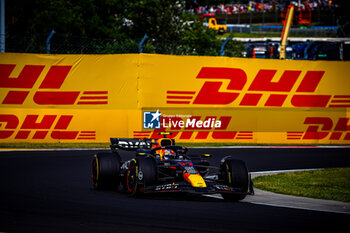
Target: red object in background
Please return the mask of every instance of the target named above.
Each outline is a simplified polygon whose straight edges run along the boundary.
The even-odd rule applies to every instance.
[[[311,23],[311,8],[307,6],[303,7],[305,8],[298,6],[300,7],[295,7],[295,10],[293,19],[292,24],[307,24]],[[284,25],[286,17],[287,9],[282,9],[281,12],[281,23],[283,23]]]

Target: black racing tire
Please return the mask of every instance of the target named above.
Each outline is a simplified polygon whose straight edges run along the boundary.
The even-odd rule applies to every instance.
[[[230,201],[236,201],[243,200],[246,196],[248,192],[249,183],[249,179],[248,170],[244,162],[241,160],[227,158],[221,166],[221,177],[225,182],[228,186],[233,188],[237,191],[234,193],[221,193],[222,196],[225,200]]]
[[[120,182],[119,174],[120,174],[121,159],[119,154],[113,153],[98,153],[93,156],[91,171],[93,188],[98,189],[117,189]]]
[[[156,162],[153,158],[147,157],[139,157],[141,158],[132,159],[129,165],[128,170],[126,176],[126,191],[132,196],[140,195],[141,194],[145,192],[145,187],[155,185],[157,182],[157,169]]]

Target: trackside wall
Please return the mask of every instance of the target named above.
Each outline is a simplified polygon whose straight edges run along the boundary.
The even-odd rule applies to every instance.
[[[50,55],[5,53],[0,55],[0,142],[108,142],[110,137],[155,138],[158,131],[171,131],[172,137],[181,142],[206,142],[328,144],[350,144],[350,124],[349,120],[350,94],[350,62],[308,61],[291,61],[219,57],[207,57],[137,54],[109,55]]]

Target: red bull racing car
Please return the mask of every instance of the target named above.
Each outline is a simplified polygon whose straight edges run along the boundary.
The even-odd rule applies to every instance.
[[[228,156],[222,159],[219,167],[211,166],[209,162],[211,155],[205,154],[200,156],[190,157],[186,154],[188,149],[184,147],[175,145],[175,140],[164,137],[165,138],[155,139],[141,139],[111,138],[111,153],[98,153],[93,157],[92,166],[92,181],[94,188],[99,189],[114,188],[118,187],[133,196],[146,193],[182,192],[204,194],[221,194],[225,200],[236,201],[244,199],[246,195],[253,193],[253,186],[246,166],[243,161],[234,159]],[[119,150],[131,150],[136,152],[134,158],[124,161],[122,160]]]

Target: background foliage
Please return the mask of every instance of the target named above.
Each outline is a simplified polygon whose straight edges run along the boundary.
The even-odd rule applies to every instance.
[[[185,12],[185,8],[194,1],[172,0],[138,0],[134,1],[120,0],[18,0],[14,1],[6,1],[6,25],[7,47],[6,51],[10,52],[13,47],[19,52],[39,52],[44,53],[46,47],[45,40],[53,28],[57,32],[51,39],[51,53],[137,53],[139,42],[146,33],[148,37],[142,51],[148,53],[153,53],[187,55],[219,55],[221,45],[223,41],[217,38],[216,32],[202,25],[197,16]],[[235,45],[228,44],[226,54],[228,56],[240,56],[244,50],[243,44],[239,45],[235,41]],[[19,47],[23,48],[18,51]]]
[[[46,40],[53,28],[56,32],[51,41],[51,53],[138,53],[138,45],[144,35],[148,35],[143,51],[147,53],[178,54],[183,55],[219,55],[222,42],[214,31],[203,26],[196,15],[186,13],[186,9],[194,8],[198,5],[205,6],[234,3],[248,3],[249,0],[120,0],[6,0],[6,52],[23,52],[46,53]],[[348,12],[350,1],[346,0],[333,0],[334,4],[340,4],[335,13],[336,17],[331,20],[336,21],[339,28],[338,35],[344,37],[350,36],[350,16]],[[242,43],[230,41],[225,48],[225,56],[241,56],[244,49]],[[280,2],[289,2],[281,0],[276,0]]]

